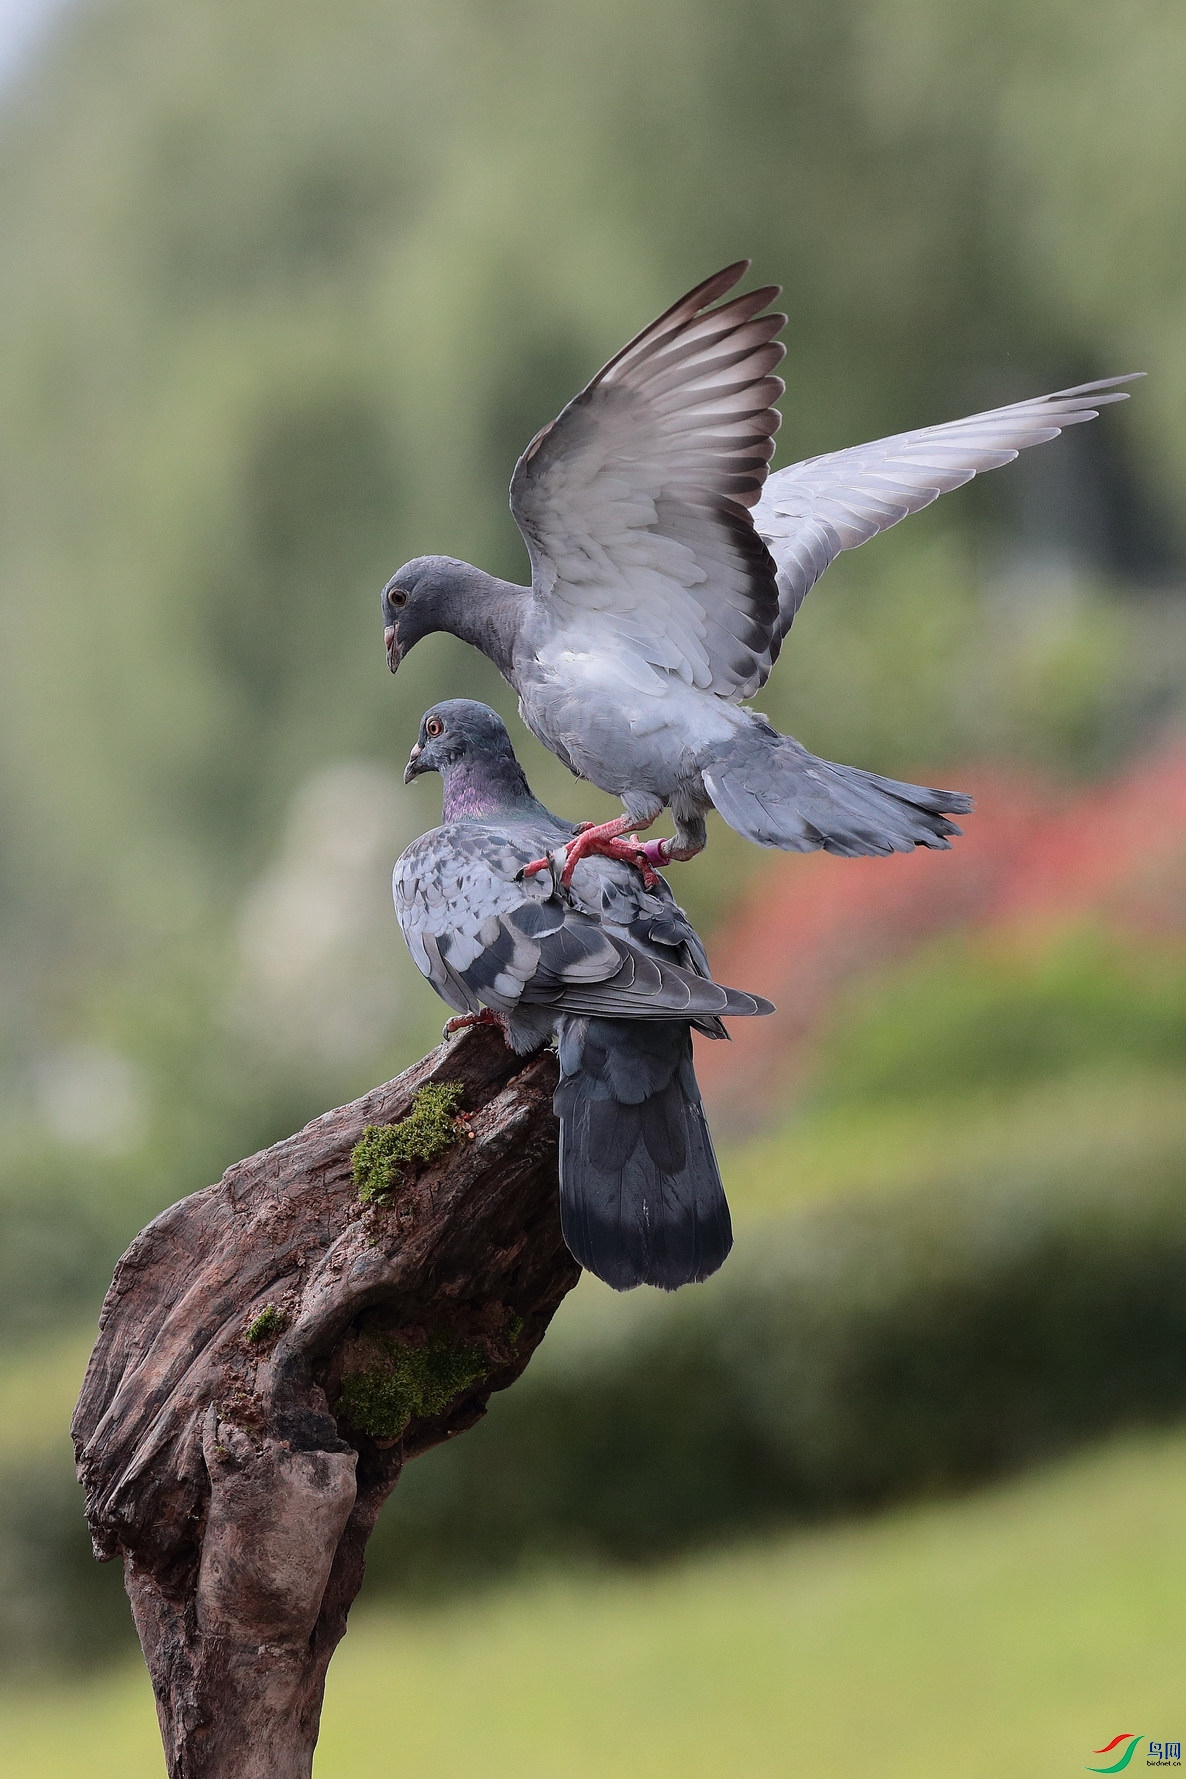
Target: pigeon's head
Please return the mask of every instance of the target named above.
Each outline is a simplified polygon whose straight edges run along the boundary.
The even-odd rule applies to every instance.
[[[422,718],[418,740],[411,753],[404,775],[405,785],[424,772],[436,771],[445,777],[457,766],[476,761],[491,767],[504,762],[516,762],[506,726],[496,712],[481,703],[464,699],[452,699],[434,705]]]
[[[467,564],[448,557],[429,556],[414,559],[400,568],[384,587],[381,597],[385,645],[390,671],[396,672],[404,655],[423,637],[446,627],[445,619],[467,576],[473,573]]]

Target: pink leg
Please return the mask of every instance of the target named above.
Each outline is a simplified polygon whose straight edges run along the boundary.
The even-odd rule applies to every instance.
[[[567,887],[577,864],[586,856],[602,856],[628,863],[642,872],[645,886],[652,889],[658,880],[644,848],[635,835],[623,838],[633,824],[627,815],[603,824],[581,824],[575,836],[565,847],[566,859],[561,881]],[[533,861],[524,867],[522,875],[532,875],[550,867],[550,859],[545,858]]]
[[[443,1035],[447,1037],[461,1030],[478,1025],[493,1025],[499,1027],[509,1044],[508,1025],[506,1016],[490,1009],[483,1009],[479,1012],[456,1016],[448,1020],[443,1029]]]
[[[641,850],[650,865],[657,869],[673,862],[685,862],[697,856],[703,850],[702,846],[688,846],[680,847],[672,837],[644,842]]]

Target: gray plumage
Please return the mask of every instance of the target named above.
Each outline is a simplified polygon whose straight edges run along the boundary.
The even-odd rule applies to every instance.
[[[918,429],[796,463],[770,474],[751,516],[776,565],[779,602],[773,661],[807,593],[839,553],[856,547],[987,470],[1007,464],[1030,446],[1055,439],[1063,428],[1095,419],[1103,406],[1129,399],[1115,387],[1144,373],[1092,382],[949,422]]]
[[[760,845],[855,854],[947,846],[958,829],[947,817],[971,806],[961,794],[904,784],[815,758],[742,704],[763,686],[805,594],[839,552],[856,546],[980,472],[1125,398],[1114,378],[795,464],[767,477],[783,384],[773,372],[784,350],[774,338],[786,319],[766,308],[778,291],[769,287],[716,304],[747,270],[741,261],[697,287],[627,345],[528,447],[513,473],[510,506],[530,550],[532,586],[521,588],[446,557],[421,557],[403,566],[383,590],[385,637],[392,671],[421,636],[443,629],[481,648],[516,689],[524,722],[571,770],[621,798],[630,824],[645,828],[669,805],[677,823],[676,857],[702,848],[709,808]]]
[[[732,1246],[728,1210],[692,1067],[691,1029],[723,1039],[722,1017],[769,1013],[771,1003],[712,982],[701,942],[663,880],[649,890],[633,868],[601,857],[581,860],[566,892],[551,873],[522,877],[525,864],[570,842],[576,830],[534,799],[497,714],[468,700],[450,700],[426,713],[405,777],[438,770],[444,779],[444,823],[409,846],[394,867],[393,888],[397,916],[414,961],[438,993],[459,1015],[496,1015],[514,1049],[524,1053],[555,1037],[562,1070],[554,1104],[560,1123],[561,1214],[565,1238],[580,1263],[619,1290],[644,1282],[670,1289],[715,1272]]]

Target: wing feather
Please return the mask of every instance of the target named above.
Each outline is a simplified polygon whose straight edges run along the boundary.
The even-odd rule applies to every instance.
[[[757,688],[772,642],[779,606],[773,565],[748,516],[765,479],[780,417],[772,405],[784,388],[773,372],[784,351],[774,337],[786,320],[766,307],[778,291],[768,286],[711,307],[749,268],[740,261],[699,285],[624,347],[528,447],[511,480],[511,507],[531,553],[534,593],[544,604],[545,621],[564,632],[577,623],[608,647],[630,649],[643,671],[659,669],[733,699]]]
[[[578,869],[587,883],[601,884],[603,893],[582,907],[556,893],[547,878],[516,881],[516,870],[539,852],[539,844],[512,844],[482,826],[460,823],[432,831],[411,845],[396,864],[393,885],[397,916],[415,962],[440,995],[459,1012],[476,1011],[483,1005],[512,1016],[519,1007],[543,1006],[578,1014],[648,1019],[707,1018],[723,1013],[750,1014],[767,1010],[769,1004],[718,985],[708,978],[698,940],[666,890],[649,893],[629,882],[636,874],[616,867],[589,876],[587,865]]]
[[[861,544],[984,471],[1011,462],[1023,449],[1055,438],[1063,428],[1095,419],[1103,406],[1129,398],[1115,386],[1133,380],[1135,374],[1096,381],[950,422],[904,433],[804,461],[770,474],[752,519],[775,560],[779,592],[779,614],[767,672],[805,596],[836,555]]]

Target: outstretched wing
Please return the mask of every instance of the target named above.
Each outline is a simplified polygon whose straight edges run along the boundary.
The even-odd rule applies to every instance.
[[[840,552],[859,545],[983,471],[1009,463],[1025,448],[1055,438],[1063,428],[1097,418],[1100,407],[1128,399],[1114,387],[1138,374],[1097,381],[950,422],[908,432],[797,463],[770,475],[751,517],[776,563],[779,597],[774,656],[806,594]]]
[[[756,688],[763,677],[779,610],[773,565],[749,518],[764,481],[780,416],[771,404],[783,391],[782,379],[770,374],[785,350],[774,339],[786,317],[763,311],[778,287],[761,289],[709,307],[741,279],[750,262],[742,260],[702,283],[630,342],[529,446],[514,469],[510,506],[530,550],[534,589],[561,630],[636,659],[642,669],[667,669],[692,684],[738,699]]]
[[[548,1006],[567,1013],[638,1019],[695,1019],[716,1015],[747,1015],[770,1010],[769,1003],[716,984],[673,956],[673,946],[686,938],[661,901],[655,906],[656,936],[651,941],[644,912],[634,908],[628,938],[623,924],[610,929],[556,892],[547,874],[516,883],[514,874],[535,855],[530,848],[484,830],[456,824],[428,833],[406,850],[396,865],[393,884],[397,916],[415,962],[445,1001],[459,1012],[475,1012],[484,1006],[509,1015],[522,1006]]]

